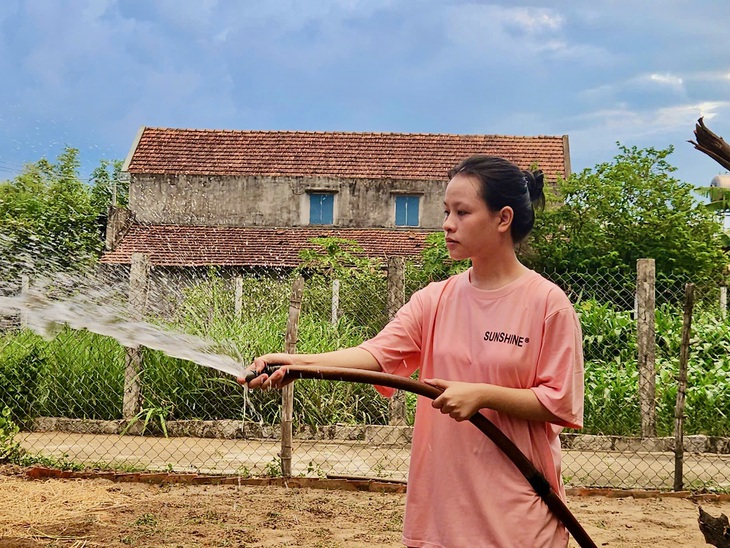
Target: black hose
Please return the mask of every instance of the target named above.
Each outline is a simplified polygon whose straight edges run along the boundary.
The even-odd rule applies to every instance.
[[[581,548],[598,548],[546,479],[535,467],[532,463],[509,438],[481,413],[477,412],[469,420],[492,441],[515,465],[537,493],[572,535]],[[351,382],[385,386],[414,393],[434,400],[442,393],[441,389],[410,378],[385,373],[359,369],[328,367],[307,367],[290,365],[278,366],[269,365],[260,374],[250,370],[245,377],[246,383],[262,373],[270,374],[281,366],[285,368],[285,378],[301,378]]]

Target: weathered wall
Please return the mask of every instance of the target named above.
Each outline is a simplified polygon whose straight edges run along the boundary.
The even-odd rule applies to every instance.
[[[443,214],[443,193],[447,182],[403,181],[380,181],[357,179],[311,179],[284,177],[238,177],[171,175],[143,175],[133,174],[130,186],[129,208],[140,223],[165,224],[248,226],[300,226],[309,224],[309,191],[335,191],[334,208],[334,225],[340,227],[364,228],[369,227],[393,227],[395,216],[395,196],[399,193],[420,194],[420,228],[440,230]]]

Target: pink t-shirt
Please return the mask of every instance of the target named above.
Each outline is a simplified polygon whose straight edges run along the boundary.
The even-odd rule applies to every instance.
[[[380,333],[360,346],[376,358],[384,372],[408,376],[418,369],[421,378],[436,378],[532,389],[541,403],[561,420],[555,424],[520,419],[488,409],[480,411],[517,445],[564,499],[559,434],[563,426],[581,428],[583,411],[583,363],[580,324],[571,303],[561,289],[532,270],[498,290],[480,290],[471,285],[468,271],[442,282],[434,283],[417,292]],[[412,445],[403,536],[406,546],[427,548],[492,547],[566,547],[569,534],[514,465],[482,432],[469,422],[457,422],[432,407],[430,398],[418,397]]]

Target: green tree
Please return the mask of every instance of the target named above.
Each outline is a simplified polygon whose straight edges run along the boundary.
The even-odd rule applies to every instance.
[[[557,182],[555,193],[548,198],[550,205],[537,219],[525,260],[534,268],[556,273],[633,273],[638,258],[654,258],[658,275],[685,275],[697,283],[719,279],[727,262],[721,243],[723,231],[718,219],[695,198],[693,186],[680,181],[671,175],[676,169],[665,160],[673,151],[672,147],[663,150],[630,148],[618,144],[620,152],[612,162],[603,163]]]
[[[470,265],[470,260],[455,261],[450,258],[446,246],[443,232],[435,232],[426,236],[426,244],[420,256],[420,260],[418,264],[414,266],[411,276],[417,277],[421,285],[425,285],[430,282],[443,280],[453,275],[465,271]]]
[[[311,314],[315,318],[324,320],[331,317],[331,307],[333,295],[330,291],[334,280],[340,280],[339,312],[341,321],[348,322],[361,327],[371,336],[378,332],[388,320],[385,308],[386,278],[381,259],[367,257],[360,245],[354,240],[332,237],[318,237],[310,240],[314,247],[300,250],[299,256],[302,261],[298,270],[308,279],[302,314]]]
[[[110,206],[126,206],[128,203],[128,182],[122,181],[121,170],[123,164],[123,160],[108,160],[102,159],[98,167],[92,172],[91,179],[92,186],[91,193],[91,201],[94,208],[100,215],[106,215]]]
[[[12,279],[23,273],[31,274],[42,272],[80,268],[93,263],[102,249],[97,212],[92,205],[90,189],[79,177],[79,161],[77,148],[66,147],[53,164],[44,158],[35,163],[26,165],[22,172],[12,180],[0,183],[0,260],[2,264],[0,271],[3,279]]]

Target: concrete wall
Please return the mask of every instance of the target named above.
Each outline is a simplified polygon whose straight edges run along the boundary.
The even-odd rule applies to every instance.
[[[137,221],[142,223],[167,224],[247,226],[298,226],[309,225],[309,192],[334,192],[334,225],[338,227],[364,228],[369,227],[395,227],[395,196],[399,194],[416,194],[421,197],[419,206],[420,228],[440,230],[443,216],[443,195],[447,182],[405,181],[381,181],[357,179],[324,179],[280,177],[253,177],[174,175],[146,175],[132,174],[130,187],[129,206]]]

